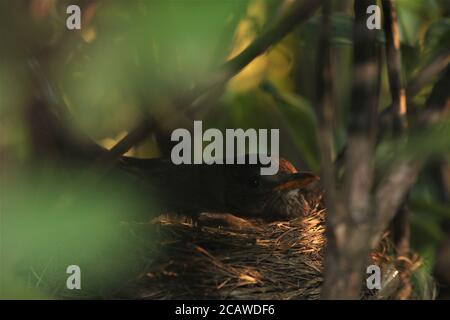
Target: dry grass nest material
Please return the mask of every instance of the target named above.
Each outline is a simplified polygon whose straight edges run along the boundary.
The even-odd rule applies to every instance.
[[[141,275],[139,281],[139,297],[146,299],[319,299],[323,277],[323,251],[325,243],[324,209],[316,207],[303,217],[284,222],[267,223],[240,219],[230,215],[204,214],[198,223],[168,216],[161,217],[155,222],[159,227],[161,234],[157,258],[153,260]],[[372,263],[379,265],[382,272],[382,290],[367,291],[364,281],[361,299],[400,299],[415,298],[411,277],[420,265],[417,255],[397,256],[386,235],[378,248],[371,256]]]

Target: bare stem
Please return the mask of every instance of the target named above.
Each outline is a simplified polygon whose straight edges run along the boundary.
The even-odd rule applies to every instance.
[[[405,87],[402,75],[402,67],[400,45],[400,39],[397,14],[396,8],[393,0],[382,0],[384,15],[384,26],[386,38],[386,58],[391,96],[392,98],[394,131],[399,132],[403,132],[407,126],[407,120],[406,115],[407,109],[406,94]]]

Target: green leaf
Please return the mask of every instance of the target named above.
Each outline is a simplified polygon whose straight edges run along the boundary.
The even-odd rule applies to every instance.
[[[64,296],[89,297],[99,297],[103,294],[112,294],[113,290],[134,277],[140,261],[139,251],[142,247],[141,240],[130,236],[130,227],[121,221],[131,221],[135,215],[143,211],[143,204],[133,192],[131,186],[109,180],[106,184],[98,184],[88,192],[86,182],[78,184],[68,183],[67,176],[46,170],[37,174],[23,174],[11,181],[4,181],[9,188],[0,194],[2,205],[0,220],[2,225],[1,245],[2,272],[1,276],[9,280],[0,282],[0,298],[52,298]],[[66,289],[66,270],[69,265],[79,265],[82,271],[82,290],[71,291]],[[149,227],[145,243],[153,243],[154,234]]]

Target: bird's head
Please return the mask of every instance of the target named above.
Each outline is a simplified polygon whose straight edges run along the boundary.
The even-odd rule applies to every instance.
[[[319,179],[317,175],[307,172],[298,172],[290,162],[283,159],[279,159],[279,172],[274,175],[261,175],[261,164],[251,164],[224,166],[224,195],[227,208],[234,214],[246,217],[262,218],[267,220],[292,218],[300,214],[302,205],[300,197],[303,192],[308,192],[311,188],[316,186]]]

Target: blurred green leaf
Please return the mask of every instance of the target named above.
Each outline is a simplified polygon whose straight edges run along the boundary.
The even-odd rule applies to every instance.
[[[136,275],[143,258],[139,253],[145,246],[135,237],[130,235],[130,226],[122,224],[121,221],[130,221],[144,208],[138,197],[125,189],[123,184],[119,185],[111,181],[106,185],[102,184],[86,193],[86,184],[75,185],[67,182],[66,176],[47,172],[38,174],[25,174],[13,181],[2,181],[9,186],[1,195],[2,206],[1,215],[2,230],[1,257],[4,268],[2,278],[9,280],[1,282],[1,298],[86,297],[111,297],[114,291]],[[66,285],[66,268],[70,265],[79,265],[82,271],[82,290],[67,290]],[[154,235],[149,227],[145,243],[149,244],[153,243]]]

